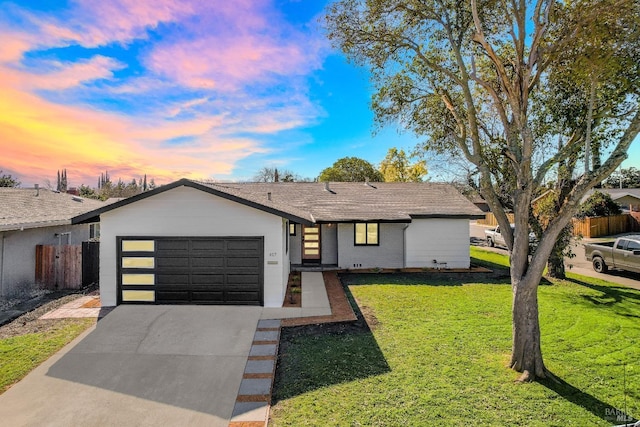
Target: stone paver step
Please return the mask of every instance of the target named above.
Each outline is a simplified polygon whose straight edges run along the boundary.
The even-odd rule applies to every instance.
[[[273,384],[280,333],[281,320],[260,320],[258,324],[240,385],[229,427],[261,427],[266,426],[270,407],[271,393]]]

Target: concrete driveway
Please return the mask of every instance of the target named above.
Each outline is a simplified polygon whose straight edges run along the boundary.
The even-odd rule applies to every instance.
[[[0,396],[0,419],[4,426],[172,426],[176,425],[203,426],[228,426],[262,307],[200,306],[125,306],[119,306],[92,329],[30,373],[27,377]]]

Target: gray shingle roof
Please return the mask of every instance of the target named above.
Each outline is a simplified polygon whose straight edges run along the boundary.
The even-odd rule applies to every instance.
[[[636,188],[610,189],[599,188],[597,189],[590,189],[581,200],[581,203],[583,203],[596,191],[604,193],[609,194],[614,201],[622,198],[626,196],[631,196],[629,197],[640,199],[640,189]]]
[[[16,230],[70,224],[73,217],[104,206],[104,202],[79,197],[64,193],[59,193],[44,189],[22,188],[0,188],[0,231]]]
[[[325,189],[325,183],[307,183],[303,182],[287,183],[202,183],[183,179],[75,217],[72,222],[79,223],[95,221],[102,213],[180,186],[192,187],[240,203],[302,223],[372,221],[390,221],[409,222],[416,217],[445,217],[478,218],[485,216],[482,212],[451,185],[442,183],[329,183],[329,190]]]
[[[325,183],[305,183],[301,182],[291,183],[272,183],[204,184],[213,189],[300,216],[308,216],[314,222],[387,221],[410,221],[412,217],[471,217],[484,215],[481,211],[451,185],[442,183],[366,183],[337,182],[328,184],[329,190],[325,190]],[[267,196],[271,192],[271,201]]]

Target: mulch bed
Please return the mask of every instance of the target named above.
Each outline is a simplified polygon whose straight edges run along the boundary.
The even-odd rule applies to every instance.
[[[301,307],[302,300],[301,285],[301,272],[291,272],[288,279],[287,288],[284,302],[283,303],[283,307],[288,308],[297,307],[297,308]]]

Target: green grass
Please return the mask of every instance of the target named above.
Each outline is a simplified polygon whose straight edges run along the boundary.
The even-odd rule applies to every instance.
[[[345,276],[350,290],[365,313],[372,313],[379,323],[372,331],[347,328],[339,333],[291,333],[283,344],[276,382],[271,426],[326,425],[366,426],[446,425],[609,426],[623,423],[616,420],[614,411],[626,409],[633,417],[640,418],[640,292],[599,280],[573,275],[567,280],[539,287],[539,295],[543,353],[546,364],[559,380],[521,384],[514,382],[518,374],[507,368],[511,345],[511,289],[508,283],[459,283],[425,281],[425,275],[399,276],[379,274]],[[501,262],[494,254],[476,250],[471,254],[494,263]]]
[[[35,368],[96,322],[94,319],[67,319],[63,321],[57,321],[56,326],[43,332],[27,334],[0,340],[0,394],[7,390],[10,386],[20,380]]]
[[[497,267],[509,268],[509,257],[504,254],[484,250],[474,246],[471,246],[470,249],[471,260],[473,264],[480,265],[492,268]]]

